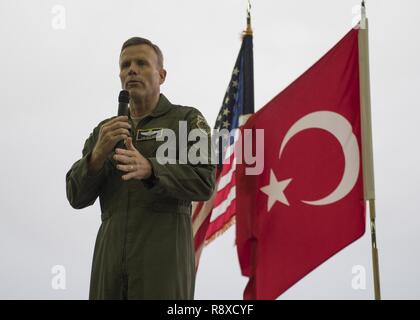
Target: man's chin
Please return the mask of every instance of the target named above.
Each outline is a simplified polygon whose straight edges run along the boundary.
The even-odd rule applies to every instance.
[[[138,88],[132,87],[127,89],[125,89],[129,91],[130,97],[131,98],[135,100],[140,99],[145,95],[143,91],[144,90],[142,90]]]

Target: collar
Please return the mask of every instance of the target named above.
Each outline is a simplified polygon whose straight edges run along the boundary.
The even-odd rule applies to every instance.
[[[172,106],[171,102],[162,94],[161,93],[157,105],[152,112],[144,117],[143,117],[139,120],[143,119],[147,117],[157,117],[161,116],[171,110]],[[131,117],[130,112],[128,115],[131,120]]]
[[[166,113],[170,110],[172,109],[172,105],[170,101],[162,94],[160,94],[160,97],[158,103],[156,107],[150,115],[149,113],[149,116],[156,117],[160,116]]]

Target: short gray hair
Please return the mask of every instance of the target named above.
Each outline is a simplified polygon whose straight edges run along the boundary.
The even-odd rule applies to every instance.
[[[124,49],[130,46],[139,45],[147,45],[152,48],[155,52],[157,56],[158,60],[158,63],[161,68],[163,68],[163,64],[164,58],[163,60],[163,55],[159,47],[151,42],[151,41],[145,38],[137,37],[132,37],[124,42],[121,49],[120,56]]]

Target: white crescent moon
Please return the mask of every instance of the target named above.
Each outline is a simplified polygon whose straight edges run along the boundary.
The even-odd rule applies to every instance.
[[[332,193],[321,199],[314,201],[301,201],[307,204],[314,205],[327,205],[338,201],[346,196],[353,188],[359,175],[360,160],[360,156],[358,144],[356,137],[353,132],[352,127],[348,120],[338,113],[327,111],[319,111],[307,115],[297,121],[288,131],[281,145],[279,157],[280,157],[286,145],[291,138],[301,131],[308,129],[317,128],[325,130],[334,135],[341,145],[344,154],[345,164],[344,173],[339,184]]]

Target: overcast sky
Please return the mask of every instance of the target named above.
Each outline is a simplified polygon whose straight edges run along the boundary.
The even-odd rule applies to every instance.
[[[99,203],[77,212],[67,203],[65,188],[65,175],[73,162],[80,158],[84,141],[97,123],[117,112],[116,100],[120,89],[118,59],[121,44],[132,35],[146,37],[159,45],[163,51],[168,75],[162,91],[173,103],[196,106],[213,126],[240,47],[240,34],[245,26],[246,0],[149,0],[93,0],[89,1],[75,0],[0,0],[0,97],[3,112],[1,129],[0,204],[0,299],[87,299],[93,248],[100,221]],[[420,81],[419,58],[420,2],[415,0],[366,0],[370,24],[370,49],[373,131],[377,208],[377,237],[379,248],[382,294],[384,299],[420,299],[420,216],[419,188],[420,180],[420,133],[419,124],[420,108],[417,97]],[[348,32],[356,15],[352,9],[361,3],[356,0],[300,0],[288,1],[272,0],[254,1],[252,10],[254,34],[255,104],[257,111],[315,62]],[[282,295],[279,299],[373,299],[373,288],[369,229],[362,238],[326,262]],[[241,299],[247,279],[241,276],[234,245],[234,227],[204,249],[196,284],[196,299]],[[55,265],[64,266],[66,273],[66,290],[54,289],[51,284],[54,275],[52,269]],[[353,269],[356,265],[366,269],[366,290],[352,289]],[[59,17],[65,12],[65,24]]]

